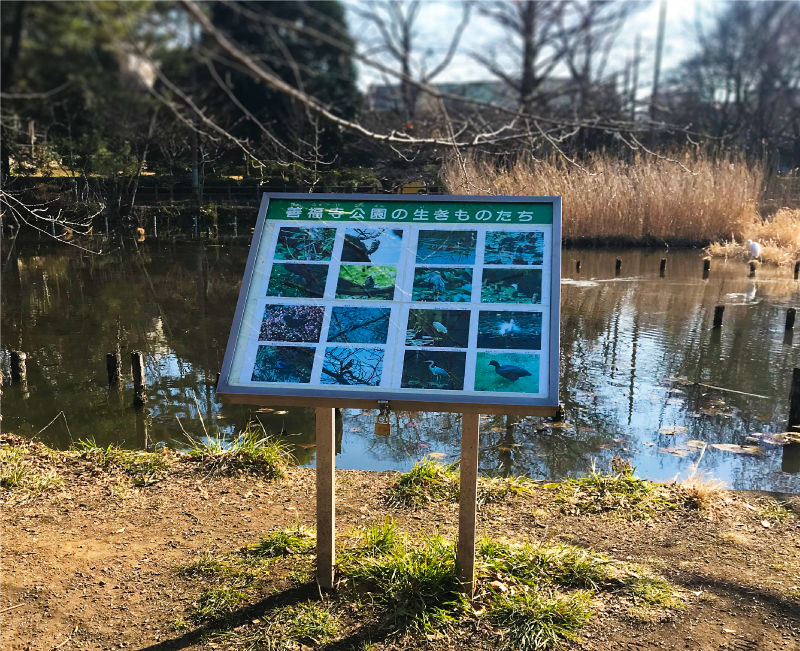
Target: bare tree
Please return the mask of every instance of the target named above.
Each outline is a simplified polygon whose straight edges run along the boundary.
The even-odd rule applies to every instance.
[[[376,33],[364,50],[372,57],[385,57],[400,73],[398,112],[402,113],[407,123],[413,122],[418,106],[418,101],[424,86],[430,85],[451,63],[470,19],[471,2],[462,2],[462,16],[451,35],[441,39],[440,43],[446,44],[443,54],[437,57],[431,47],[419,47],[416,36],[416,27],[422,5],[419,0],[393,0],[386,3],[365,2],[357,12],[367,23],[375,28]]]

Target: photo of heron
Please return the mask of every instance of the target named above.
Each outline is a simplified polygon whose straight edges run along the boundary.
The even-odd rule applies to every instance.
[[[470,302],[472,291],[472,268],[430,268],[416,267],[414,274],[412,297],[412,301],[451,302]]]
[[[314,347],[296,346],[283,346],[261,345],[258,349],[251,380],[255,382],[306,383],[310,381],[315,351]]]
[[[398,264],[403,247],[403,231],[398,229],[382,228],[348,228],[345,232],[341,258],[342,262],[360,262],[378,264]]]
[[[332,347],[326,349],[322,372],[320,379],[322,384],[341,385],[379,386],[381,379],[382,368],[385,351],[381,348],[348,348]]]
[[[273,259],[282,260],[325,261],[330,261],[333,248],[336,229],[329,228],[281,227],[279,233]]]
[[[348,306],[334,306],[332,312],[327,338],[328,342],[386,344],[387,338],[391,312],[390,308],[353,307]]]
[[[540,304],[542,292],[542,271],[538,269],[528,270],[494,269],[484,268],[483,273],[481,291],[481,303],[521,303]]]
[[[463,390],[465,363],[466,365],[466,352],[433,351],[425,350],[406,350],[401,382],[401,388],[443,390]]]
[[[476,360],[474,391],[481,391],[524,393],[539,394],[539,370],[540,358],[539,354],[527,353],[502,353],[478,352]]]
[[[319,342],[324,312],[324,307],[303,305],[266,305],[259,334],[259,341],[315,342]]]
[[[353,298],[373,300],[393,300],[394,290],[396,275],[396,267],[390,266],[356,265],[341,265],[336,290],[336,298],[342,299]]]
[[[267,290],[267,296],[299,298],[323,298],[328,270],[328,265],[320,264],[285,263],[273,263]]]
[[[444,310],[410,309],[406,334],[406,346],[450,347],[466,348],[468,344],[470,314],[469,310]]]
[[[447,230],[421,230],[418,235],[417,253],[416,262],[420,264],[460,264],[471,265],[475,264],[475,253],[477,238],[477,231]]]
[[[500,311],[481,311],[479,314],[477,348],[508,349],[518,349],[541,350],[542,323],[542,312]]]
[[[484,264],[491,265],[542,265],[544,253],[544,234],[540,231],[487,231],[484,253]]]

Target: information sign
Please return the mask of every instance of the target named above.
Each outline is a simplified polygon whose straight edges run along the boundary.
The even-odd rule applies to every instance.
[[[557,197],[503,197],[264,194],[217,392],[227,402],[298,404],[321,407],[375,407],[389,400],[392,407],[475,413],[551,413],[558,402],[561,200]]]

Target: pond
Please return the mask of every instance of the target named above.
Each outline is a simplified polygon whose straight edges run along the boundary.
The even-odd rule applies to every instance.
[[[483,417],[480,464],[483,473],[525,474],[550,480],[589,472],[593,465],[607,471],[615,454],[631,460],[639,474],[659,481],[698,472],[724,480],[731,488],[800,491],[800,455],[797,444],[783,446],[770,435],[785,431],[792,368],[800,365],[800,332],[784,331],[786,308],[800,304],[800,283],[793,280],[791,269],[760,268],[752,279],[744,262],[712,260],[709,278],[703,278],[701,251],[566,249],[563,254],[561,368],[560,394],[566,417],[556,425],[537,418]],[[268,432],[284,436],[301,464],[314,464],[313,410],[307,409],[258,409],[220,404],[213,389],[221,366],[247,254],[247,246],[146,242],[137,251],[98,256],[72,248],[6,246],[3,259],[2,313],[3,428],[62,448],[79,439],[93,439],[99,444],[186,446],[184,431],[198,438],[206,432],[231,435],[249,420],[259,419]],[[393,414],[391,437],[374,436],[375,413],[346,409],[337,423],[337,465],[343,469],[406,469],[428,454],[445,461],[458,459],[460,417],[456,414],[402,412]],[[149,401],[143,413],[131,407],[130,351],[145,353]],[[120,346],[127,380],[121,388],[108,388],[105,356]],[[28,353],[28,385],[9,384],[11,349]],[[712,329],[714,307],[725,304],[723,327]],[[668,260],[664,278],[658,271],[662,256]],[[615,271],[615,259],[623,261],[618,275]]]

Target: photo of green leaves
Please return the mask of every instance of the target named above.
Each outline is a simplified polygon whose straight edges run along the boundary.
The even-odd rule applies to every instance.
[[[396,275],[396,268],[392,266],[358,265],[343,265],[340,267],[336,293],[336,298],[344,299],[351,298],[374,300],[393,300],[394,290]]]
[[[267,290],[267,296],[299,298],[323,298],[328,270],[328,265],[320,264],[285,263],[273,263]]]
[[[278,236],[274,257],[277,260],[328,261],[331,259],[336,229],[330,228],[281,227]]]

